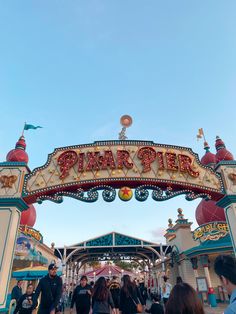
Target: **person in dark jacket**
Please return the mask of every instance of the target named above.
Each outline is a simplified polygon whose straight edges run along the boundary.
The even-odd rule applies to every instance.
[[[36,303],[39,297],[40,293],[41,293],[41,300],[39,308],[38,314],[54,314],[59,311],[58,307],[62,293],[62,279],[56,274],[57,272],[57,267],[55,264],[51,263],[48,267],[48,275],[47,275],[40,280],[35,292],[33,300],[34,304],[34,308],[36,308]]]
[[[92,304],[93,314],[103,313],[104,314],[110,314],[110,310],[112,307],[112,311],[114,314],[114,305],[111,294],[107,286],[106,280],[104,277],[100,277],[95,284],[92,299]]]
[[[17,284],[12,290],[11,294],[11,298],[12,300],[15,299],[16,301],[17,303],[18,301],[22,295],[23,293],[22,294],[22,289],[21,287],[23,282],[22,280],[18,280]]]
[[[138,289],[134,282],[132,283],[129,275],[124,275],[123,278],[123,285],[121,289],[120,296],[120,304],[119,308],[122,313],[123,314],[132,314],[137,313],[137,304],[143,303],[141,301],[138,296]]]
[[[22,295],[18,301],[15,309],[13,313],[14,314],[18,314],[16,313],[23,314],[31,314],[33,310],[33,291],[34,289],[32,284],[29,284],[27,287],[26,293]]]
[[[177,276],[176,280],[176,284],[180,284],[183,283],[182,277],[181,276]]]
[[[76,310],[77,314],[89,314],[91,303],[92,288],[89,284],[88,286],[88,280],[86,276],[82,276],[80,282],[80,283],[75,289],[72,296],[71,307],[70,313],[72,313],[72,310],[75,303],[76,305]]]
[[[109,288],[109,289],[111,293],[114,304],[114,309],[116,314],[119,314],[119,309],[120,289],[121,289],[119,281],[117,276],[113,276],[113,277],[110,283]]]
[[[140,282],[139,289],[140,293],[143,300],[144,305],[146,305],[146,302],[148,298],[148,294],[147,289],[144,284],[144,282],[142,282],[141,284]]]
[[[145,312],[153,314],[164,314],[164,311],[162,305],[158,302],[160,302],[160,297],[157,295],[153,295],[152,299],[153,301],[153,302],[150,309],[146,309]]]

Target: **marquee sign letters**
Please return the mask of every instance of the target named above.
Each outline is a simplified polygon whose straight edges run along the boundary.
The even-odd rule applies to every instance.
[[[103,190],[103,198],[107,201],[111,201],[115,199],[116,194],[115,189],[125,186],[136,189],[135,194],[136,199],[143,201],[148,197],[148,190],[152,190],[152,196],[154,200],[164,200],[180,194],[186,194],[187,199],[194,199],[197,197],[207,197],[215,199],[220,199],[223,193],[221,177],[210,168],[202,165],[199,160],[197,155],[193,153],[191,149],[177,146],[165,145],[156,144],[152,142],[142,141],[103,141],[92,144],[81,145],[55,149],[53,153],[49,155],[47,163],[43,166],[35,169],[26,177],[24,188],[24,199],[29,202],[41,201],[47,199],[58,202],[62,201],[62,196],[67,196],[74,197],[81,200],[91,202],[97,200],[98,196],[98,190]]]

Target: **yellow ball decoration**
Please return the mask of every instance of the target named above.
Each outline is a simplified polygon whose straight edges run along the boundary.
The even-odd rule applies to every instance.
[[[132,198],[133,194],[132,189],[128,187],[123,187],[119,190],[118,194],[119,198],[123,201],[128,201]]]

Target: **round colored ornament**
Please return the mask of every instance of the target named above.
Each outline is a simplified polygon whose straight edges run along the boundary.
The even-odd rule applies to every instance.
[[[119,190],[118,194],[119,198],[123,201],[128,201],[132,198],[133,194],[132,189],[128,187],[123,187]]]
[[[33,227],[35,223],[36,219],[36,212],[35,207],[31,204],[28,209],[22,212],[20,222],[21,225],[26,225],[30,227]]]

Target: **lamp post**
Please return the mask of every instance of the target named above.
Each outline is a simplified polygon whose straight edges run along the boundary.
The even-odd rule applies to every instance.
[[[111,279],[111,270],[109,270],[109,279]]]
[[[93,272],[94,278],[94,282],[95,284],[96,276],[96,272],[95,271]]]

